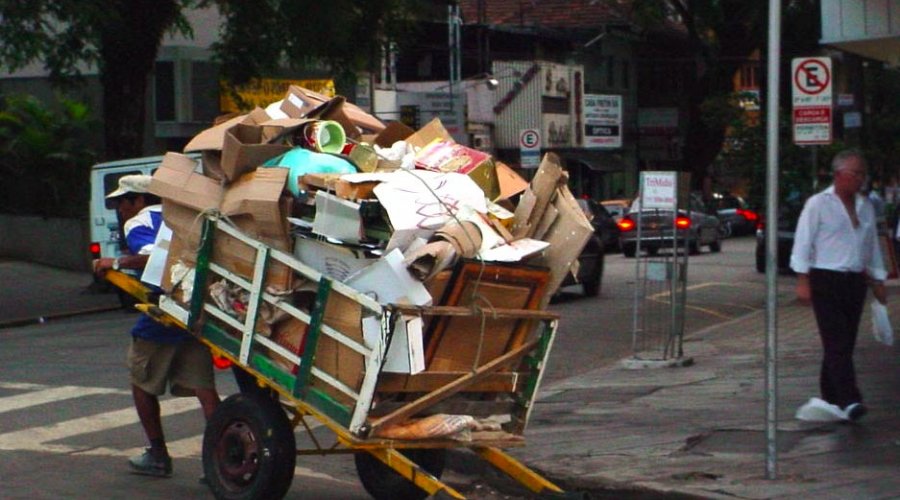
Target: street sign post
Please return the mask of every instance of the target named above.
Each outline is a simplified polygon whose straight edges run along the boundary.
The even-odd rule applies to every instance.
[[[832,111],[832,72],[831,59],[827,57],[807,57],[805,58],[793,58],[792,63],[793,133],[794,143],[798,145],[818,145],[831,144],[833,136]]]
[[[538,168],[540,161],[541,138],[539,129],[524,129],[520,131],[519,141],[520,149],[520,160],[521,168],[528,169]]]

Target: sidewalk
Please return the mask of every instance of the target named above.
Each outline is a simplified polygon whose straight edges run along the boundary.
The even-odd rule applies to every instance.
[[[795,409],[817,394],[821,349],[811,308],[781,303],[778,318],[778,398],[777,479],[766,479],[765,311],[759,311],[687,336],[684,346],[685,355],[694,358],[693,367],[633,370],[609,366],[544,387],[526,432],[527,446],[512,453],[569,489],[598,490],[635,490],[707,498],[855,498],[900,498],[900,346],[886,347],[872,339],[868,307],[862,321],[855,359],[858,379],[870,412],[859,424],[811,424],[794,419]],[[900,320],[900,298],[895,282],[889,304],[895,328]]]
[[[0,259],[0,281],[3,285],[0,289],[0,311],[4,312],[0,320],[0,328],[7,327],[48,318],[71,315],[89,311],[119,308],[119,299],[115,293],[92,293],[88,288],[92,282],[92,276],[87,273],[61,269],[20,261]]]

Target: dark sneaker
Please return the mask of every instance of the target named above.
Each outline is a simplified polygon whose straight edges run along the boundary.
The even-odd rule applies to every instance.
[[[142,455],[130,458],[129,463],[133,473],[137,474],[161,477],[169,477],[172,473],[172,460],[168,455],[160,459],[153,457],[148,447]]]
[[[861,403],[853,403],[844,408],[848,419],[853,422],[859,421],[862,417],[866,415],[868,409]]]

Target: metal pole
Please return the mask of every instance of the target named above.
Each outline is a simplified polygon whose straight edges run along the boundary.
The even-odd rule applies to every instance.
[[[639,287],[642,286],[640,267],[641,238],[642,234],[643,202],[643,172],[640,176],[639,202],[637,216],[637,221],[635,251],[634,255],[635,261],[635,272],[633,302],[632,335],[632,353],[633,357],[637,357],[639,323],[640,305],[639,307],[641,291]]]
[[[765,354],[766,376],[766,479],[776,479],[777,475],[777,279],[777,257],[779,142],[778,128],[779,120],[779,89],[781,50],[781,0],[769,0],[769,9],[767,119],[767,199],[765,232],[766,242],[766,273],[767,295],[766,322],[766,350]]]

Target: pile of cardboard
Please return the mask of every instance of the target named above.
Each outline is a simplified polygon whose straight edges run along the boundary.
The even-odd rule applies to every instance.
[[[161,286],[179,301],[179,282],[173,271],[194,266],[204,214],[215,213],[225,223],[273,248],[291,253],[304,263],[384,303],[441,304],[464,305],[476,297],[466,295],[466,285],[454,282],[466,278],[478,284],[478,299],[496,307],[543,308],[568,273],[575,272],[577,258],[593,230],[566,186],[567,177],[554,154],[546,154],[531,183],[486,153],[455,143],[437,119],[416,132],[399,123],[385,124],[340,97],[331,99],[299,87],[291,87],[284,99],[265,108],[225,120],[198,134],[181,153],[168,153],[153,179],[150,191],[163,198],[163,217],[172,234]],[[287,165],[286,153],[316,146],[305,140],[304,129],[323,119],[340,123],[348,140],[339,161],[347,162],[352,173],[337,173],[319,155],[300,165]],[[222,234],[215,239],[212,260],[237,275],[252,278],[255,251]],[[266,284],[269,289],[289,292],[303,286],[288,267],[274,262],[267,267]],[[502,270],[491,275],[464,276],[463,265],[472,262]],[[426,333],[425,351],[435,360],[448,358],[438,353],[441,335]],[[541,273],[540,286],[501,277],[507,269],[513,274]],[[301,333],[295,327],[290,339],[275,340],[299,349]],[[446,325],[430,325],[425,328],[446,329]]]

